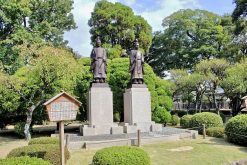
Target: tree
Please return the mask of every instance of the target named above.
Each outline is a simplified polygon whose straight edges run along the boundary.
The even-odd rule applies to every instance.
[[[212,59],[210,60],[204,60],[195,66],[195,70],[201,74],[205,75],[207,78],[208,85],[209,89],[210,90],[206,92],[210,92],[212,94],[212,98],[214,106],[219,115],[219,107],[217,103],[216,97],[216,93],[217,89],[221,86],[219,86],[221,82],[225,77],[225,71],[229,66],[230,64],[224,59]]]
[[[233,20],[233,21],[237,21],[238,20],[242,17],[246,17],[247,13],[247,0],[234,0],[234,2],[236,5],[236,6],[232,14]]]
[[[184,10],[180,10],[172,14],[164,19],[162,24],[165,29],[164,32],[156,32],[153,39],[153,43],[150,49],[150,53],[146,56],[146,60],[154,69],[155,73],[160,76],[164,76],[164,71],[169,69],[184,68],[192,69],[194,65],[203,59],[217,58],[224,57],[224,53],[223,49],[230,39],[227,29],[222,26],[221,17],[213,13],[203,10],[195,10],[188,9]]]
[[[29,130],[32,123],[33,115],[39,115],[37,119],[42,121],[46,117],[42,107],[42,103],[49,99],[62,90],[65,90],[73,95],[76,84],[76,80],[79,75],[81,75],[81,69],[78,65],[72,54],[66,50],[57,48],[49,47],[43,47],[35,52],[39,54],[39,58],[35,60],[34,65],[26,66],[19,69],[17,71],[14,75],[10,76],[5,80],[4,85],[13,93],[14,93],[20,97],[19,106],[14,108],[24,114],[26,113],[27,117],[25,127],[25,136],[28,141],[31,137]]]
[[[130,50],[133,46],[132,44],[136,37],[140,42],[140,47],[147,51],[151,45],[152,35],[152,31],[151,27],[143,17],[134,15],[134,13],[131,8],[117,2],[113,3],[103,0],[101,0],[95,4],[94,10],[88,23],[91,28],[90,30],[91,36],[91,40],[92,44],[99,35],[102,39],[102,43],[109,44],[113,47],[117,44],[121,45],[122,49]]]
[[[230,98],[230,105],[232,109],[232,115],[234,116],[238,114],[241,110],[242,109],[241,104],[242,104],[242,100],[241,98],[247,94],[247,85],[246,87],[247,81],[246,82],[247,78],[247,64],[246,60],[245,60],[240,63],[232,66],[227,69],[226,70],[226,77],[220,84],[224,90],[224,91],[228,98]]]
[[[10,0],[8,1],[0,0],[0,64],[0,69],[7,73],[12,74],[20,67],[18,50],[17,46],[22,44],[28,47],[33,44],[39,44],[48,42],[55,46],[64,45],[67,43],[63,41],[63,35],[64,31],[69,30],[75,28],[75,24],[72,13],[71,13],[73,1],[71,0],[66,1],[42,0]]]

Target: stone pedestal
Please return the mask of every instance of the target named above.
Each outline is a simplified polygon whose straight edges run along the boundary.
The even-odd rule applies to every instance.
[[[140,123],[151,123],[151,101],[150,92],[149,92],[147,87],[143,84],[138,84],[140,85],[132,85],[132,88],[127,89],[124,94],[124,122],[129,124],[132,125]]]
[[[92,126],[112,126],[113,124],[113,96],[112,92],[107,83],[93,83],[91,88],[88,94],[88,117],[89,125]]]
[[[131,88],[127,89],[124,94],[124,124],[125,122],[124,128],[124,132],[127,133],[133,133],[137,131],[139,128],[142,132],[161,131],[162,131],[162,125],[158,124],[155,124],[155,123],[151,121],[151,98],[150,93],[148,89],[145,84],[132,84]]]
[[[88,94],[88,117],[89,125],[84,125],[80,127],[80,133],[84,136],[102,135],[117,134],[123,134],[123,127],[121,126],[115,125],[113,122],[113,96],[112,92],[107,83],[93,83],[91,88]]]

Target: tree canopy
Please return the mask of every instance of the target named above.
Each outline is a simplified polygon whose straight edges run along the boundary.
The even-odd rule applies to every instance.
[[[180,68],[185,68],[192,69],[195,64],[204,59],[217,58],[224,56],[223,51],[230,39],[228,32],[221,23],[221,17],[213,13],[203,10],[195,10],[188,9],[184,10],[180,10],[172,14],[164,19],[162,24],[165,29],[164,32],[157,32],[154,36],[152,45],[149,53],[146,57],[146,61],[153,67],[156,74],[163,76],[165,70]]]
[[[120,3],[116,2],[117,3],[112,3],[105,0],[101,0],[95,4],[94,10],[88,23],[91,28],[90,30],[91,36],[91,40],[92,44],[99,35],[101,38],[103,43],[108,44],[114,47],[114,45],[120,45],[122,49],[129,50],[132,48],[135,38],[139,39],[140,47],[146,51],[148,50],[151,44],[152,38],[152,28],[144,18],[140,16],[135,15],[131,8]]]

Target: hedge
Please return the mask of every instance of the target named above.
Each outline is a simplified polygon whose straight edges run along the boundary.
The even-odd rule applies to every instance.
[[[31,145],[17,148],[12,150],[7,156],[8,158],[24,156],[34,157],[41,158],[48,161],[54,165],[60,165],[60,152],[59,145],[53,144],[33,144],[35,145]],[[69,150],[65,148],[65,160],[68,160],[70,156]]]
[[[176,115],[172,115],[171,122],[172,125],[175,126],[179,124],[180,122],[180,118]]]
[[[238,115],[230,119],[226,124],[225,129],[225,133],[227,137],[227,139],[231,142],[242,145],[247,146],[247,114],[241,114],[243,115]]]
[[[211,127],[207,129],[206,130],[206,134],[209,136],[219,138],[223,138],[224,136],[224,127]]]
[[[25,137],[24,131],[25,127],[25,122],[19,122],[15,124],[14,129],[15,133],[19,135],[21,137]]]
[[[123,147],[115,147],[105,148],[98,151],[96,153],[93,158],[93,164],[96,165],[139,165],[149,165],[151,164],[149,155],[143,150],[139,148],[135,147],[121,146]]]
[[[59,144],[59,139],[58,138],[46,137],[41,137],[39,138],[34,138],[29,141],[28,145],[39,144]]]
[[[202,124],[205,124],[206,126],[206,128],[215,127],[221,127],[223,126],[223,122],[221,117],[218,115],[214,113],[208,112],[201,112],[203,113],[198,113],[192,116],[194,117],[191,118],[190,125],[193,128],[197,128],[200,134],[201,132],[202,134]]]
[[[180,122],[180,126],[184,128],[190,128],[191,126],[190,127],[191,117],[192,119],[193,115],[183,115],[185,116],[181,117]]]
[[[25,157],[16,157],[4,159],[0,159],[0,164],[3,165],[52,165],[51,163],[42,159],[33,157],[31,158],[27,156],[23,156]]]

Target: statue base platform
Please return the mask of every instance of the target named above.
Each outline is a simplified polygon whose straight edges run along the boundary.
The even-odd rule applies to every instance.
[[[151,121],[151,98],[150,93],[148,89],[145,84],[131,84],[131,88],[127,89],[126,90],[124,94],[124,133],[135,133],[139,129],[143,132],[152,132],[161,131],[162,129],[162,125],[160,124],[155,124],[155,123]]]

